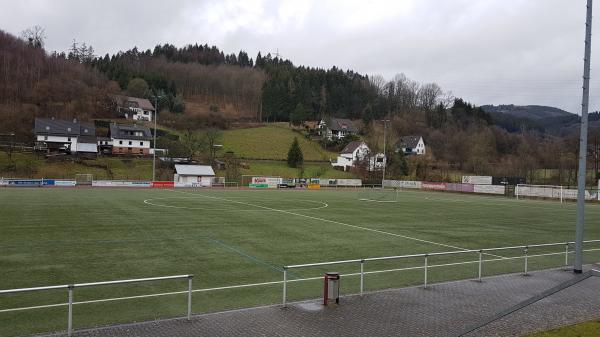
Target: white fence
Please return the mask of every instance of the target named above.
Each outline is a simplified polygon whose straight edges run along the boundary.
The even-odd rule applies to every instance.
[[[552,256],[564,256],[564,267],[569,266],[569,254],[573,253],[569,247],[574,245],[574,242],[565,242],[561,243],[556,243],[516,246],[480,249],[463,250],[420,254],[368,258],[313,263],[283,266],[283,276],[282,303],[285,307],[287,303],[288,283],[295,282],[309,281],[322,279],[322,276],[290,280],[288,277],[289,270],[296,269],[331,266],[335,266],[352,264],[357,265],[357,272],[352,273],[340,274],[340,276],[360,278],[359,289],[359,294],[363,296],[365,284],[365,275],[404,271],[419,270],[423,270],[423,286],[428,287],[428,273],[431,268],[448,267],[473,264],[477,264],[477,273],[474,277],[480,282],[484,274],[484,266],[486,262],[503,261],[523,260],[523,275],[527,275],[530,270],[529,261],[532,258]],[[420,266],[416,266],[379,270],[365,271],[367,262],[390,260],[416,259],[420,257],[424,263]],[[475,255],[477,259],[457,262],[438,264],[430,264],[429,258],[437,256],[454,256],[457,255]],[[542,247],[564,247],[564,250],[549,253],[531,254],[528,252],[532,249]],[[494,254],[499,252],[519,249],[523,254],[516,256],[506,257]],[[583,249],[584,252],[600,251],[600,248]],[[588,240],[584,244],[600,243],[600,240]],[[492,257],[484,259],[484,255]]]
[[[67,325],[67,335],[71,337],[73,330],[73,305],[78,304],[83,304],[107,302],[118,300],[144,298],[161,296],[184,293],[188,293],[187,304],[187,320],[191,319],[192,309],[192,283],[193,275],[180,275],[160,277],[122,280],[98,282],[48,286],[40,287],[0,290],[0,295],[4,295],[29,292],[33,292],[62,289],[68,290],[68,303],[51,304],[17,308],[5,309],[0,310],[0,313],[21,311],[28,310],[64,306],[68,306]],[[74,302],[74,290],[79,288],[105,286],[121,284],[127,284],[156,281],[172,280],[176,279],[188,279],[188,290],[183,292],[159,293],[116,298],[109,298],[78,302]]]
[[[521,197],[529,197],[540,198],[557,199],[562,202],[566,199],[575,200],[577,199],[577,189],[554,185],[532,185],[520,184],[515,187],[515,196],[517,199]],[[585,190],[585,200],[600,200],[600,195],[598,190]]]
[[[506,261],[523,260],[523,274],[527,275],[530,270],[529,261],[533,258],[549,256],[564,256],[564,262],[556,267],[569,266],[569,256],[574,252],[569,248],[574,246],[574,242],[555,243],[492,248],[464,250],[419,254],[365,258],[357,259],[303,264],[291,265],[282,267],[283,280],[197,289],[193,289],[192,284],[193,275],[181,275],[113,281],[85,283],[16,289],[0,290],[0,296],[20,293],[64,289],[68,290],[68,302],[24,307],[8,308],[0,308],[0,314],[4,313],[26,311],[45,308],[68,307],[67,324],[67,332],[70,337],[73,331],[73,305],[79,305],[166,296],[187,294],[187,318],[190,319],[192,312],[192,295],[195,291],[204,293],[227,290],[283,285],[282,302],[284,306],[288,303],[287,294],[289,283],[319,280],[324,276],[289,279],[290,269],[310,268],[353,264],[357,265],[357,271],[340,275],[346,277],[360,277],[360,295],[364,293],[366,275],[416,270],[423,270],[423,286],[427,287],[429,282],[428,273],[432,268],[449,267],[463,265],[477,265],[477,270],[473,277],[480,281],[484,276],[484,268],[486,263],[497,261]],[[134,283],[171,280],[188,278],[188,286],[186,290],[130,296],[116,297],[74,302],[74,290],[78,288],[104,286]],[[369,262],[391,260],[416,259],[424,261],[422,265],[409,267],[367,271],[366,267]],[[437,256],[466,256],[465,261],[437,264],[430,264],[430,258]],[[565,247],[556,251],[537,254],[530,254],[531,249],[541,247]],[[517,250],[521,252],[519,256],[505,257],[498,255],[501,251]],[[600,239],[584,241],[586,245],[600,243]],[[600,248],[585,248],[584,252],[600,251]]]
[[[467,183],[452,183],[438,182],[416,181],[392,180],[383,180],[383,187],[394,188],[419,189],[425,190],[446,191],[469,193],[492,194],[500,195],[504,195],[506,191],[506,187],[503,185],[475,184]],[[484,179],[479,179],[480,181],[484,181]]]

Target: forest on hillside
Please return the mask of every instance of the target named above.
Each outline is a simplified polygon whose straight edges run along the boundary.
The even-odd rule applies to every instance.
[[[229,122],[266,122],[283,121],[298,125],[306,121],[332,116],[357,120],[361,126],[361,134],[376,151],[382,146],[381,119],[391,119],[388,140],[392,145],[401,136],[417,134],[424,137],[429,149],[429,156],[413,160],[416,174],[423,179],[448,179],[444,172],[456,170],[478,174],[531,177],[538,176],[541,169],[550,169],[546,183],[574,184],[578,144],[576,134],[560,136],[549,134],[539,127],[529,127],[515,116],[500,122],[484,110],[452,95],[435,83],[421,83],[400,74],[389,80],[379,76],[369,76],[338,68],[322,69],[294,65],[291,61],[260,54],[253,58],[243,51],[233,54],[226,54],[214,46],[196,44],[179,47],[168,44],[158,45],[152,50],[141,51],[135,48],[112,55],[96,56],[90,44],[73,42],[69,51],[48,53],[43,47],[43,31],[31,29],[19,38],[0,30],[0,114],[4,121],[0,126],[0,132],[15,132],[19,141],[30,142],[34,117],[78,118],[83,120],[114,117],[109,94],[127,94],[158,99],[161,123],[176,129],[192,131],[209,127],[226,128]],[[599,159],[598,130],[592,130],[590,137],[590,165],[597,173]],[[207,113],[197,112],[206,107]]]

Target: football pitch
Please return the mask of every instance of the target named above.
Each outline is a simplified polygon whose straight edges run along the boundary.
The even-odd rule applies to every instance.
[[[280,283],[230,289],[199,290],[238,285],[282,281],[282,266],[315,262],[572,241],[575,235],[576,203],[536,200],[519,200],[500,197],[401,190],[394,202],[368,202],[355,190],[245,190],[189,189],[3,188],[0,193],[0,289],[6,289],[186,274],[194,274],[193,312],[198,313],[280,303],[282,288]],[[187,298],[184,293],[165,296],[78,304],[74,306],[74,328],[78,328],[185,315]],[[6,309],[67,302],[65,289],[0,296],[0,335],[6,336],[65,330],[66,306],[2,313]],[[420,284],[423,274],[421,258],[368,263],[365,268],[371,271],[415,266],[414,270],[369,274],[365,279],[366,291]],[[187,290],[187,280],[75,289],[75,302]],[[521,251],[503,251],[485,256],[496,260],[485,264],[484,275],[522,271],[523,260],[505,258],[520,255]],[[430,269],[430,283],[477,277],[477,264],[462,264]],[[290,282],[288,296],[291,301],[321,297],[321,280]],[[294,269],[289,271],[289,280],[321,276],[324,271],[357,272],[359,267],[355,264],[331,267]],[[600,204],[587,204],[585,240],[600,239]],[[565,257],[555,255],[529,259],[529,269],[537,269],[562,266]],[[478,259],[474,255],[431,258],[429,264],[441,264]],[[342,277],[342,293],[358,293],[358,277]],[[586,253],[586,262],[599,262],[600,252]],[[561,248],[552,247],[537,252],[560,252]]]

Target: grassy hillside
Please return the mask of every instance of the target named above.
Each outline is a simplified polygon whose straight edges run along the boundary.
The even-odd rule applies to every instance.
[[[152,158],[135,158],[129,159],[104,157],[93,160],[87,160],[82,163],[68,161],[62,162],[51,162],[31,154],[13,154],[13,166],[5,152],[0,152],[0,177],[73,179],[76,174],[93,174],[94,179],[122,179],[143,180],[152,179]],[[241,169],[239,174],[248,175],[268,175],[286,177],[300,177],[298,169],[288,167],[285,161],[269,160],[250,160],[244,162],[249,165],[249,169]],[[306,162],[303,177],[342,178],[354,178],[352,173],[335,170],[327,162]],[[157,179],[165,179],[169,180],[173,177],[171,172],[160,168],[157,172]],[[216,171],[218,176],[224,176],[225,172]]]
[[[293,141],[294,137],[297,137],[304,155],[304,159],[310,161],[326,161],[337,158],[337,153],[325,151],[317,142],[307,140],[301,135],[288,128],[286,123],[278,123],[256,128],[239,129],[224,131],[223,138],[224,151],[232,151],[241,158],[258,159],[285,160],[290,146]]]
[[[94,160],[87,160],[81,163],[69,161],[59,162],[53,162],[45,160],[43,156],[38,156],[31,154],[14,153],[12,163],[5,152],[0,152],[0,176],[7,177],[72,179],[77,174],[93,174],[95,179],[128,179],[139,180],[150,179],[152,175],[152,160],[148,158],[134,158],[128,159],[109,157],[105,157]]]
[[[249,165],[249,169],[241,169],[240,172],[243,175],[268,175],[286,177],[299,177],[300,173],[298,169],[288,167],[285,161],[257,160],[251,161],[244,161]],[[355,175],[349,172],[334,170],[329,163],[306,162],[303,177],[314,178],[355,178]],[[225,172],[217,172],[217,175],[225,175]]]

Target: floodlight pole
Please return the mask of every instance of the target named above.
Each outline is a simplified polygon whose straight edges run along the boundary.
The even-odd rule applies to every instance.
[[[152,181],[155,181],[156,165],[156,161],[155,163],[156,157],[156,139],[157,119],[157,113],[158,107],[157,96],[155,96],[155,103],[154,110],[155,108],[154,115],[154,125],[153,146],[153,153],[152,174]]]
[[[581,123],[580,139],[579,158],[578,186],[577,209],[576,235],[575,248],[574,273],[582,273],[582,253],[583,247],[584,225],[585,190],[586,180],[587,147],[588,127],[588,116],[590,69],[591,45],[592,15],[592,6],[593,0],[587,0],[586,27],[585,38],[584,61],[583,84]]]
[[[383,152],[384,156],[383,161],[384,159],[383,166],[382,178],[381,187],[383,190],[384,186],[385,174],[387,163],[386,144],[386,134],[387,122],[391,121],[389,120],[382,120],[384,124],[384,141]],[[375,159],[374,166],[377,159],[376,157]]]

